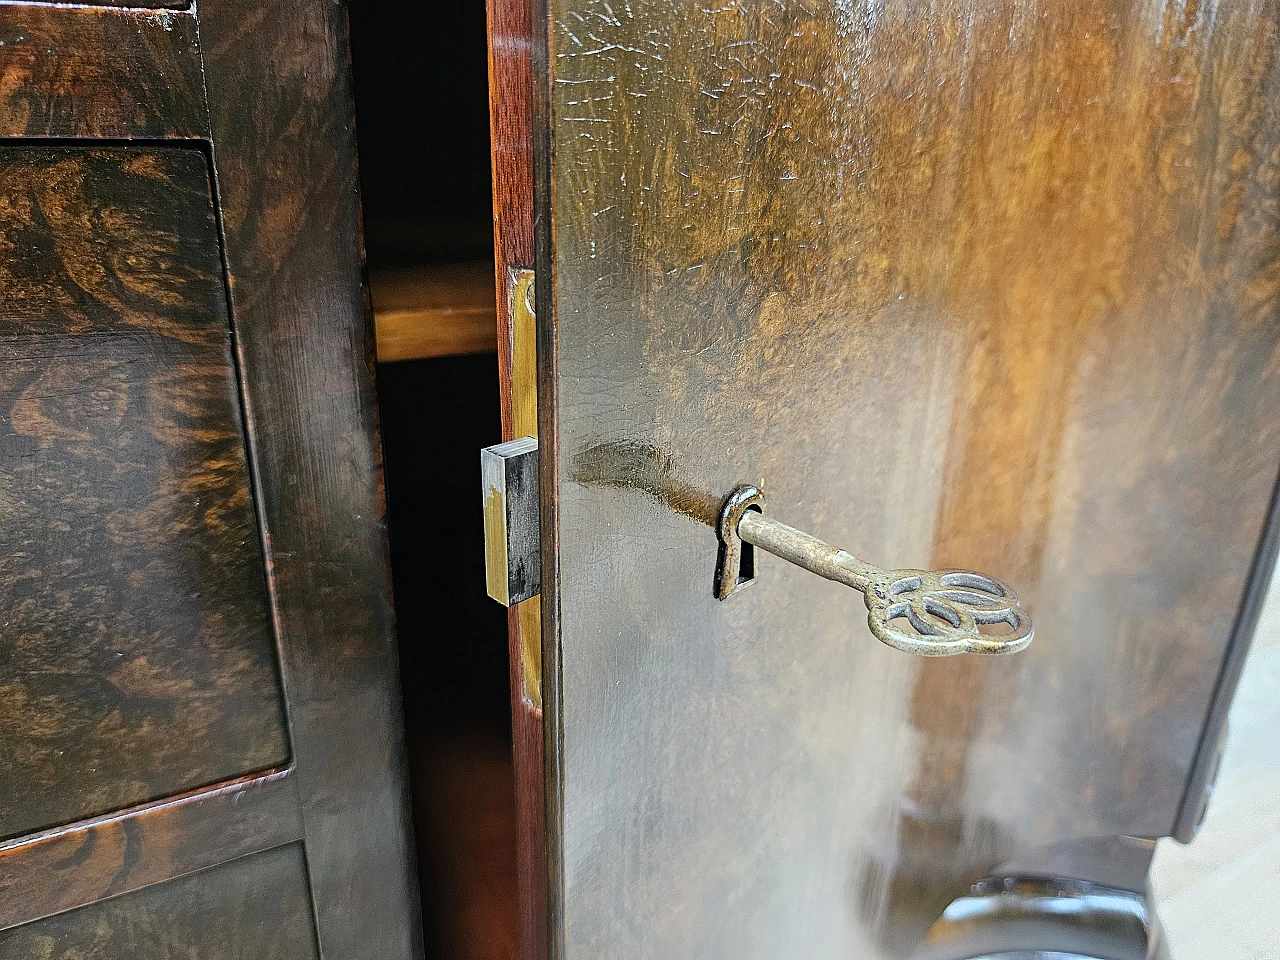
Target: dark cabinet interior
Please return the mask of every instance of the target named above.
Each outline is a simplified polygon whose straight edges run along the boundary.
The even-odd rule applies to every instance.
[[[505,610],[485,595],[478,465],[479,448],[500,441],[493,265],[485,10],[481,2],[425,5],[404,0],[355,0],[349,10],[366,251],[379,337],[379,360],[387,361],[389,337],[398,337],[393,362],[380,362],[377,371],[406,729],[427,956],[482,958],[516,956],[515,832]],[[402,324],[388,332],[389,308]]]

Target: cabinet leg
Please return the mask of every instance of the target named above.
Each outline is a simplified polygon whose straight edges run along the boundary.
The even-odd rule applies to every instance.
[[[1147,873],[1155,847],[1155,840],[1107,836],[1056,844],[1013,859],[973,886],[969,894],[952,902],[932,927],[915,960],[1170,960],[1151,902]]]

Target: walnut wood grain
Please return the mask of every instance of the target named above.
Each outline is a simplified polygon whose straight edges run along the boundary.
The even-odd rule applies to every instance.
[[[496,347],[496,313],[492,264],[487,262],[371,269],[369,279],[379,363],[494,351]]]
[[[406,960],[423,955],[412,851],[380,450],[376,423],[373,328],[361,280],[362,256],[345,10],[325,0],[205,0],[199,8],[226,257],[273,589],[308,867],[321,954],[343,960]]]
[[[1194,6],[1102,2],[754,3],[715,6],[552,0],[543,89],[548,117],[539,259],[544,408],[544,606],[558,617],[545,645],[553,931],[559,957],[904,957],[945,904],[1001,859],[1040,844],[1091,836],[1171,832],[1259,544],[1280,457],[1280,218],[1277,3]],[[811,577],[765,562],[756,586],[725,604],[711,599],[715,536],[630,480],[628,457],[657,455],[675,486],[722,497],[742,481],[760,485],[779,514],[889,566],[982,568],[1016,586],[1036,621],[1036,643],[1004,661],[920,662],[875,645],[848,599]],[[617,457],[612,478],[579,473],[581,457],[606,442]]]
[[[186,12],[100,9],[57,5],[0,4],[0,137],[188,138],[208,136],[208,123],[194,15]]]
[[[291,771],[283,770],[250,776],[126,810],[0,846],[0,930],[46,917],[300,839],[302,827]]]
[[[0,604],[5,621],[0,670],[0,839],[11,838],[283,764],[289,752],[259,537],[252,503],[217,233],[205,155],[194,149],[5,148],[0,149],[0,405],[0,476],[7,540],[0,566]]]
[[[300,844],[289,844],[172,881],[0,932],[0,960],[116,960],[120,958],[182,958],[186,960],[319,960],[307,890],[307,867]]]
[[[518,352],[512,300],[517,272],[534,267],[534,144],[533,53],[536,44],[534,4],[527,0],[487,0],[491,147],[494,200],[494,241],[500,399],[504,441],[538,433],[537,412],[513,401],[514,378],[526,375],[513,368],[519,356],[536,358],[536,346],[526,342],[531,331],[524,332]],[[543,712],[541,708],[541,655],[542,635],[541,598],[536,598],[508,609],[508,630],[517,823],[516,831],[520,958],[540,960],[548,955],[548,923]],[[527,677],[526,665],[537,651],[538,677]],[[537,698],[528,696],[531,682],[539,685]]]

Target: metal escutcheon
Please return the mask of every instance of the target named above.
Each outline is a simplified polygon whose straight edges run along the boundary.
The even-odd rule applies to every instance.
[[[1033,639],[1033,624],[1014,591],[998,579],[968,570],[929,571],[910,569],[887,570],[861,560],[810,535],[764,516],[764,495],[752,485],[736,488],[723,505],[717,526],[721,544],[716,583],[716,596],[723,601],[755,580],[754,546],[826,578],[862,592],[868,612],[868,627],[877,638],[890,647],[921,656],[946,656],[964,653],[1005,654],[1023,650]]]

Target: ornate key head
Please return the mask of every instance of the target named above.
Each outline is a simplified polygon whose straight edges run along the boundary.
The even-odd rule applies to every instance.
[[[1004,654],[1023,650],[1033,639],[1032,621],[1009,586],[993,577],[966,570],[929,571],[908,569],[885,571],[871,578],[864,592],[870,630],[879,640],[894,648],[921,656],[943,656],[959,653]],[[1001,629],[984,633],[983,626]]]
[[[860,559],[809,534],[764,516],[764,496],[755,486],[741,485],[724,501],[716,527],[721,540],[715,596],[726,600],[755,578],[755,559],[747,545],[758,547],[826,579],[844,584],[863,593],[871,634],[890,647],[920,656],[946,656],[965,653],[1004,654],[1022,650],[1033,640],[1033,622],[1010,587],[996,578],[966,570],[931,571],[910,569],[888,570]]]

